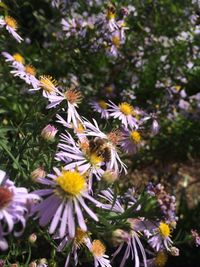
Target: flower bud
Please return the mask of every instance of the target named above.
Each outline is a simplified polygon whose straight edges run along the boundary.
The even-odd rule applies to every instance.
[[[37,267],[37,263],[34,261],[30,263],[29,266],[30,267]]]
[[[44,167],[40,167],[36,168],[32,173],[31,171],[31,177],[34,182],[37,181],[38,178],[45,178],[46,177],[46,173],[43,168]]]
[[[129,237],[129,234],[128,233],[121,229],[115,229],[117,230],[113,231],[112,236],[112,242],[114,246],[120,245],[121,244],[125,241],[127,241]]]
[[[179,256],[179,249],[176,247],[171,247],[170,251],[173,257],[174,256]]]
[[[53,141],[57,132],[57,129],[53,126],[49,124],[42,130],[41,134],[42,138],[48,141]]]
[[[111,183],[115,182],[117,180],[118,176],[119,175],[115,172],[110,170],[108,170],[104,172],[102,176],[103,180],[104,180],[108,183],[110,184]]]
[[[37,239],[37,235],[34,233],[33,233],[29,236],[28,241],[32,244],[34,244],[35,243]]]
[[[39,264],[44,264],[44,265],[48,263],[46,258],[43,258],[39,260]]]

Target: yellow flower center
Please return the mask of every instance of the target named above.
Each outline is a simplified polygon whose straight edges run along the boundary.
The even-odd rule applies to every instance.
[[[89,156],[89,160],[92,165],[96,165],[102,162],[103,162],[103,158],[102,157],[95,154],[96,153],[91,153]]]
[[[105,90],[106,92],[111,94],[114,90],[113,86],[111,85],[110,85],[106,87]]]
[[[103,100],[99,100],[101,101],[98,101],[99,106],[103,109],[107,109],[107,103]]]
[[[171,232],[168,224],[161,222],[159,226],[159,231],[162,237],[165,238],[169,237],[170,236],[170,232]]]
[[[0,186],[0,210],[5,208],[5,207],[9,205],[9,204],[12,200],[13,196],[13,194],[8,188]]]
[[[31,75],[35,76],[36,74],[36,70],[33,66],[29,65],[28,64],[25,68],[25,72]]]
[[[175,88],[176,91],[179,92],[181,88],[181,86],[180,85],[176,85]]]
[[[120,37],[116,35],[115,34],[112,38],[112,42],[114,46],[115,45],[117,47],[121,46],[120,45]]]
[[[75,242],[78,247],[79,247],[84,244],[86,238],[88,237],[87,232],[86,232],[79,228],[77,228],[76,231],[75,238]]]
[[[115,19],[116,16],[114,10],[108,10],[107,13],[107,19],[110,20]]]
[[[99,240],[95,240],[92,242],[92,246],[91,251],[94,256],[98,257],[102,257],[105,253],[106,249],[102,242]]]
[[[75,171],[67,171],[63,170],[61,174],[56,180],[57,183],[61,188],[64,191],[68,194],[75,197],[76,196],[80,195],[82,190],[85,188],[86,183],[84,178],[79,172]]]
[[[139,143],[141,142],[141,136],[139,132],[135,131],[131,131],[130,136],[131,140],[138,144]]]
[[[78,127],[75,129],[77,133],[83,133],[85,129],[82,123],[78,123]]]
[[[167,254],[164,252],[162,251],[160,252],[156,255],[155,262],[156,267],[161,267],[165,266],[165,265],[167,261]]]
[[[18,53],[17,53],[13,55],[14,60],[20,63],[24,64],[24,62],[25,62],[23,57]]]
[[[128,116],[129,115],[133,115],[134,113],[133,107],[129,104],[126,102],[122,102],[124,103],[119,104],[119,106],[118,106],[120,111],[125,115]]]
[[[5,16],[4,21],[5,19],[5,22],[7,25],[15,30],[16,30],[18,26],[17,21],[13,18],[9,16]]]
[[[55,90],[56,85],[57,87],[57,81],[50,76],[48,74],[47,76],[43,75],[45,76],[40,76],[40,82],[41,86],[45,91],[51,93],[49,92],[54,92]]]

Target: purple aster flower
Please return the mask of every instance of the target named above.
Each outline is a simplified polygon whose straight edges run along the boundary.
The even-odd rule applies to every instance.
[[[16,187],[12,181],[8,179],[5,172],[0,170],[0,250],[7,250],[8,246],[5,236],[12,232],[15,224],[19,223],[23,226],[21,231],[14,231],[14,235],[17,236],[21,235],[25,227],[26,222],[26,218],[28,214],[30,208],[30,204],[34,201],[39,199],[38,195],[33,194],[29,194],[26,188],[20,187]]]
[[[122,138],[120,142],[120,144],[123,150],[127,153],[136,153],[141,145],[143,144],[140,133],[138,131],[134,130],[123,129],[122,132]]]
[[[100,100],[98,101],[93,101],[92,100],[91,105],[93,109],[93,110],[101,114],[101,118],[103,118],[108,119],[109,117],[109,112],[107,111],[108,105],[104,100]]]
[[[152,248],[153,248],[157,251],[159,251],[165,249],[169,251],[170,251],[171,248],[173,243],[170,237],[171,235],[171,230],[169,226],[169,225],[164,222],[160,222],[156,229],[155,227],[153,230],[153,235],[148,241]]]
[[[84,209],[89,216],[96,221],[98,221],[96,214],[86,205],[84,198],[91,202],[97,206],[101,206],[100,202],[97,201],[88,194],[87,187],[86,178],[76,170],[70,170],[68,171],[64,170],[60,171],[56,168],[54,168],[55,173],[47,176],[51,179],[44,178],[38,179],[38,182],[49,186],[51,188],[39,190],[35,192],[40,196],[45,198],[42,202],[37,205],[33,207],[33,213],[37,213],[36,214],[39,219],[40,226],[44,226],[50,223],[49,232],[52,234],[58,231],[60,238],[63,238],[67,230],[70,237],[75,237],[76,219],[79,226],[85,232],[87,228],[83,215],[82,209]]]

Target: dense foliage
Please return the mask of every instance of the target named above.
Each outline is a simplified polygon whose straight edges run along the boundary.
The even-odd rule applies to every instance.
[[[198,184],[199,180],[200,134],[200,64],[200,5],[199,1],[179,0],[114,1],[92,0],[79,1],[61,0],[5,0],[0,2],[0,193],[0,234],[1,266],[100,266],[104,267],[143,266],[198,266],[200,239],[199,230],[200,209]]]

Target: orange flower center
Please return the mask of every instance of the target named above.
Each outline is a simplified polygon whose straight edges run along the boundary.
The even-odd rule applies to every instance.
[[[11,201],[13,197],[13,193],[8,189],[4,187],[0,187],[0,210],[6,207]]]

